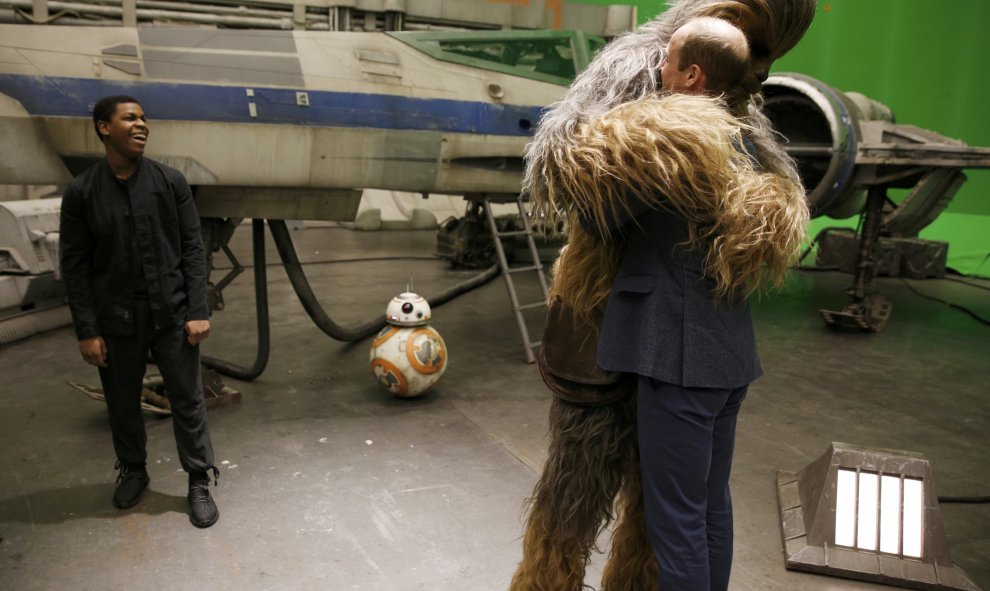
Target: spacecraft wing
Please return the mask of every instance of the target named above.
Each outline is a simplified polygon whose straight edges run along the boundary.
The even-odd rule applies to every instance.
[[[379,33],[0,25],[0,125],[12,129],[0,143],[7,164],[0,169],[0,184],[62,184],[104,153],[90,121],[90,108],[102,95],[123,94],[139,99],[152,122],[148,154],[182,171],[195,186],[224,188],[202,196],[226,194],[224,211],[244,218],[273,214],[272,202],[259,209],[262,198],[244,199],[242,207],[231,213],[230,188],[260,188],[294,204],[287,210],[340,219],[351,207],[330,214],[326,208],[305,206],[315,190],[342,197],[355,189],[374,188],[429,193],[477,193],[514,194],[519,191],[522,150],[544,107],[561,96],[564,86],[602,40],[582,33],[553,31],[497,32],[458,34]]]

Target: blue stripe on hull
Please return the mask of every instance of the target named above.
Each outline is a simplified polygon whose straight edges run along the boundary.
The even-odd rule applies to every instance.
[[[255,88],[253,97],[246,97],[245,87],[237,87],[149,82],[127,82],[77,78],[67,78],[12,75],[0,75],[0,92],[18,100],[30,114],[40,116],[91,117],[90,106],[104,96],[119,94],[131,95],[141,102],[150,119],[248,123],[287,124],[323,127],[374,128],[407,130],[422,130],[514,136],[528,136],[538,122],[542,112],[542,107],[503,105],[443,99],[423,99],[380,94],[367,94],[308,90],[309,107],[296,105],[296,90]],[[257,109],[256,119],[249,116],[248,102],[254,102]]]

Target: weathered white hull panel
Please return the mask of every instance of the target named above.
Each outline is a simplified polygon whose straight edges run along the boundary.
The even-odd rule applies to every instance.
[[[148,154],[180,169],[194,186],[345,190],[371,188],[427,193],[518,193],[522,152],[544,106],[559,98],[564,88],[552,83],[436,59],[392,37],[379,33],[103,28],[4,25],[0,27],[0,127],[6,131],[0,145],[8,163],[0,166],[0,184],[60,184],[104,153],[89,116],[94,101],[109,94],[129,94],[141,101],[152,125]],[[254,214],[246,203],[243,217]]]

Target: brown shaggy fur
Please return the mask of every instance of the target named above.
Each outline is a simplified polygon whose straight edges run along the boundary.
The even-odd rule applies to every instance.
[[[728,112],[718,99],[689,95],[670,95],[633,100],[575,127],[576,141],[543,161],[546,177],[556,179],[546,190],[547,201],[555,209],[570,209],[573,234],[558,266],[553,289],[580,314],[587,314],[606,300],[622,250],[620,237],[606,236],[604,243],[580,230],[573,221],[579,217],[594,221],[598,227],[606,228],[613,211],[631,210],[633,200],[654,208],[671,208],[689,223],[689,246],[707,249],[706,273],[715,280],[718,297],[745,296],[765,284],[779,285],[805,237],[809,215],[802,187],[785,176],[760,172],[752,160],[740,152],[746,126]]]
[[[580,224],[576,212],[570,218],[567,243],[562,250],[555,263],[552,272],[553,280],[549,288],[549,302],[559,297],[572,306],[579,301],[581,313],[598,308],[603,309],[610,291],[622,252],[623,242],[617,239],[610,239],[603,242],[587,233]],[[588,269],[595,269],[595,273],[587,274],[583,272]]]
[[[635,422],[635,397],[631,396],[624,400],[604,407],[581,407],[554,398],[550,412],[550,429],[551,447],[548,460],[530,501],[530,512],[523,542],[524,559],[508,587],[513,591],[579,591],[584,588],[585,570],[593,551],[597,551],[597,538],[613,519],[613,502],[623,483],[636,449]]]
[[[645,512],[642,490],[638,449],[634,444],[633,456],[627,465],[624,482],[616,503],[617,523],[612,535],[611,550],[603,572],[601,591],[653,591],[657,590],[658,566],[647,540]]]
[[[719,139],[704,140],[706,151],[716,144],[717,166],[704,165],[704,175],[691,175],[697,160],[662,154],[677,135],[651,123],[660,91],[659,72],[665,46],[676,29],[697,16],[714,16],[730,21],[746,33],[751,47],[760,46],[775,60],[796,44],[812,21],[816,0],[670,0],[670,8],[658,18],[608,44],[543,118],[526,152],[527,165],[523,185],[536,207],[551,219],[560,216],[569,221],[569,241],[555,267],[551,297],[559,295],[579,312],[587,314],[606,301],[623,249],[622,236],[608,236],[602,241],[585,233],[578,222],[580,216],[601,222],[607,207],[619,212],[633,199],[678,211],[691,225],[693,245],[706,250],[706,272],[716,281],[720,295],[744,294],[781,280],[807,215],[796,166],[779,145],[767,118],[758,111],[759,97],[748,97],[757,88],[752,74],[728,99],[742,122],[726,119],[717,124]],[[549,457],[530,501],[521,561],[510,585],[511,591],[578,591],[584,588],[585,570],[597,539],[614,517],[618,517],[602,582],[603,591],[655,591],[659,570],[647,537],[636,438],[635,395],[606,407],[579,407],[555,400],[551,409]],[[761,171],[757,173],[737,152],[743,136],[756,145]],[[650,171],[657,158],[668,158],[669,166]],[[639,101],[647,107],[622,108]],[[638,115],[643,126],[629,124]],[[630,132],[622,143],[619,132]],[[693,140],[682,147],[690,152]],[[588,142],[599,147],[588,152]]]

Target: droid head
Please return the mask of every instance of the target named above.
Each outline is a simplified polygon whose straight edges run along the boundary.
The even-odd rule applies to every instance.
[[[405,292],[398,295],[391,300],[386,309],[386,319],[388,323],[398,326],[416,326],[426,324],[431,318],[431,309],[426,299],[415,293]]]

